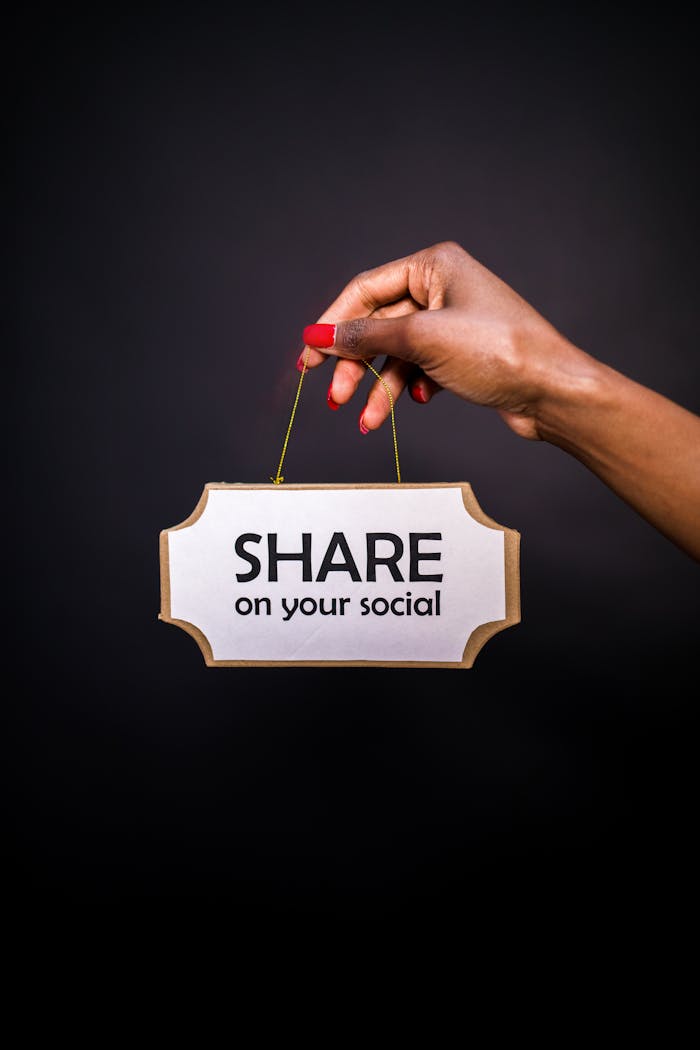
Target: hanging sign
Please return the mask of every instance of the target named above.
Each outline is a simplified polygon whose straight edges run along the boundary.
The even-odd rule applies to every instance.
[[[273,484],[257,486],[208,483],[195,510],[186,521],[160,533],[161,620],[177,625],[194,637],[208,666],[414,666],[468,668],[490,636],[520,621],[519,570],[519,534],[484,515],[467,483],[310,486]]]

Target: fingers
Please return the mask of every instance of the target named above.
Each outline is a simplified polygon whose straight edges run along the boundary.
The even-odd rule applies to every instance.
[[[321,364],[327,359],[327,355],[323,354],[319,350],[305,346],[299,356],[296,363],[296,367],[299,372],[303,371],[305,366],[308,370]]]
[[[479,269],[483,269],[455,242],[442,242],[423,250],[360,273],[353,278],[317,321],[318,325],[329,325],[366,318],[376,314],[381,309],[405,299],[411,300],[419,310],[438,310],[445,306],[449,295],[455,296],[453,275],[468,261]],[[302,370],[305,361],[310,369],[326,360],[325,347],[315,344],[306,344],[297,365]]]
[[[409,282],[411,255],[360,273],[353,278],[319,319],[319,323],[334,322],[370,315],[380,307],[394,303],[410,295]]]
[[[328,391],[328,403],[332,410],[348,402],[355,393],[367,370],[363,362],[350,360],[342,358],[336,361],[334,373]],[[412,299],[407,297],[397,302],[377,309],[372,316],[376,318],[398,317],[416,312],[419,308],[417,303]]]
[[[419,404],[427,404],[443,387],[407,362],[401,362],[394,359],[388,359],[380,373],[395,403],[407,386],[412,399]],[[329,388],[327,398],[330,409],[336,410],[351,400],[367,370],[364,363],[341,359],[337,362],[332,382]],[[378,380],[374,383],[360,416],[360,428],[364,433],[378,428],[391,413],[391,404],[385,386]]]
[[[322,349],[330,355],[357,360],[380,354],[384,354],[408,361],[414,360],[416,352],[414,341],[417,319],[427,312],[421,311],[397,317],[377,319],[370,317],[359,318],[334,324],[320,323],[304,328],[304,341],[309,346]]]
[[[438,393],[444,389],[442,386],[419,370],[412,375],[408,382],[409,392],[412,399],[419,404],[426,404]]]
[[[416,345],[424,328],[425,311],[420,311],[413,299],[407,299],[382,309],[383,316],[354,319],[336,324],[320,323],[307,327],[304,331],[304,340],[309,345],[322,348],[329,353],[340,357],[327,395],[330,408],[337,408],[351,399],[363,377],[365,366],[363,362],[379,354],[386,354],[387,359],[381,373],[383,382],[377,379],[371,390],[359,421],[361,432],[365,433],[378,428],[390,414],[392,405],[410,382],[412,398],[419,403],[426,404],[441,387],[415,366]]]
[[[405,387],[413,368],[409,363],[393,359],[387,359],[381,371],[382,380],[376,379],[371,389],[359,419],[359,427],[363,434],[376,429],[384,422],[391,413],[392,404],[395,404]]]
[[[363,434],[379,428],[391,413],[392,405],[396,402],[407,386],[413,400],[421,404],[427,404],[435,394],[444,388],[421,371],[416,372],[415,368],[407,362],[399,361],[395,359],[387,359],[381,371],[381,380],[375,381],[360,416],[359,425]]]
[[[342,359],[336,362],[331,383],[328,390],[328,402],[330,407],[335,409],[347,403],[355,393],[367,370],[364,364],[360,361],[353,361]],[[368,357],[366,360],[371,361]]]
[[[394,304],[405,298],[410,298],[409,285],[410,267],[412,256],[408,256],[356,275],[323,313],[317,323],[324,324],[368,316],[376,312],[388,304]],[[321,347],[312,347],[307,344],[298,358],[297,367],[299,371],[303,370],[304,362],[309,369],[316,367],[325,361],[328,355],[322,352]]]

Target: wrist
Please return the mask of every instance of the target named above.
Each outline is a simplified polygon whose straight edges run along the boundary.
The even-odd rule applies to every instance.
[[[623,376],[560,337],[558,344],[547,357],[545,371],[535,409],[535,424],[539,438],[579,456],[585,456],[592,434],[596,428],[596,420],[612,411],[620,398],[619,384],[625,382]]]

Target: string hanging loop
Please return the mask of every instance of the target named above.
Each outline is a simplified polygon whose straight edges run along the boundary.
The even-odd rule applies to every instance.
[[[301,372],[294,401],[275,476],[270,476],[270,481],[276,485],[284,483],[284,477],[281,472],[285,458],[305,376],[307,372],[309,349],[307,346],[305,353]],[[393,395],[388,385],[378,371],[366,359],[360,359],[366,368],[374,374],[381,384],[388,398],[390,409],[394,454],[397,482],[402,483],[399,457]]]

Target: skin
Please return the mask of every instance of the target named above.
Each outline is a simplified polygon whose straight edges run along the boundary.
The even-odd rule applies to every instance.
[[[321,350],[305,347],[300,359],[313,369],[332,356],[337,358],[328,396],[339,406],[350,401],[367,371],[360,360],[386,354],[382,375],[396,400],[407,387],[414,400],[425,404],[444,388],[473,403],[494,408],[515,433],[525,439],[549,441],[576,457],[649,522],[692,557],[700,561],[700,419],[677,404],[631,380],[577,348],[516,293],[455,243],[445,242],[355,276],[319,319],[320,323],[336,324],[334,346]],[[379,428],[391,412],[383,385],[375,381],[359,418],[369,431]]]

